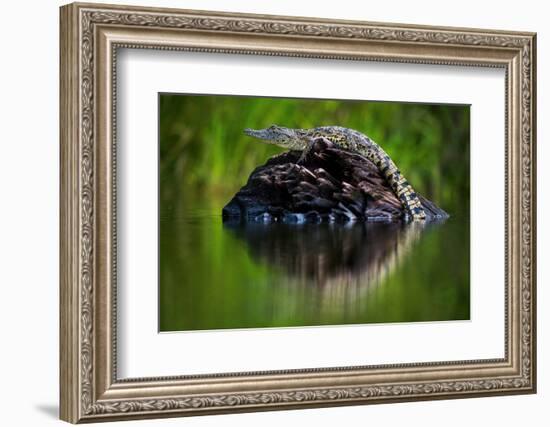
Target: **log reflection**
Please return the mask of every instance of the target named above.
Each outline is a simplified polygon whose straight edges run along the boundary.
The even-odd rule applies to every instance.
[[[426,227],[424,223],[415,222],[407,224],[399,223],[305,224],[301,225],[249,223],[224,223],[224,227],[246,244],[250,256],[255,260],[285,273],[292,282],[292,286],[315,287],[326,304],[345,303],[357,300],[371,292],[398,268],[415,246]]]

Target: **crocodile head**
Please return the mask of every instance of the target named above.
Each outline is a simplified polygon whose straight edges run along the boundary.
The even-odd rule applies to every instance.
[[[299,130],[284,127],[276,125],[273,125],[267,128],[258,130],[248,129],[250,128],[244,129],[244,133],[248,135],[259,139],[266,143],[275,145],[292,150],[303,150],[305,145],[302,140]]]

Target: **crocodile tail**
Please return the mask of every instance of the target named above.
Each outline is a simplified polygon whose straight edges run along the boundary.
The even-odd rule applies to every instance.
[[[410,184],[401,173],[393,161],[386,155],[382,155],[379,162],[379,167],[398,198],[407,212],[412,218],[414,220],[422,220],[426,218],[425,212],[417,194]]]
[[[377,166],[388,182],[404,208],[407,214],[414,220],[422,220],[426,219],[426,214],[422,205],[415,191],[401,173],[393,161],[383,149],[373,141],[369,140],[370,142],[368,146],[360,145],[354,149],[355,151],[369,159]]]

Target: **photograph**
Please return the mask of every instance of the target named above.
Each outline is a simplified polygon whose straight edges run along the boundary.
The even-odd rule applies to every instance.
[[[412,322],[466,321],[470,319],[470,105],[395,102],[372,100],[310,99],[206,94],[158,93],[159,152],[159,332],[167,332],[257,328],[307,327]]]

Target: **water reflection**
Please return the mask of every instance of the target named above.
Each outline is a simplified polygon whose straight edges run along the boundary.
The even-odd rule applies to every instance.
[[[425,223],[412,223],[408,224],[392,223],[388,224],[374,223],[328,224],[278,224],[248,223],[224,223],[224,228],[230,230],[234,236],[245,242],[250,256],[258,262],[283,271],[288,277],[306,285],[324,289],[328,292],[330,288],[337,288],[341,292],[351,292],[356,297],[362,296],[365,292],[373,289],[392,273],[409,254],[425,229]]]
[[[469,221],[452,219],[440,225],[416,223],[410,224],[297,224],[223,223],[218,212],[194,211],[181,216],[163,214],[160,223],[160,331],[177,331],[350,324],[469,319]]]

